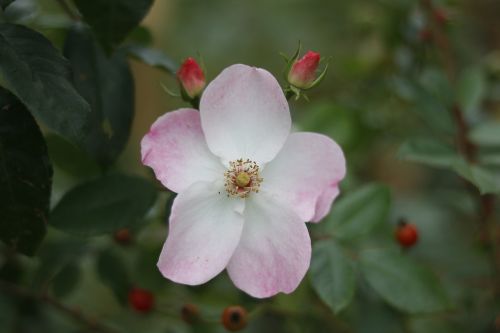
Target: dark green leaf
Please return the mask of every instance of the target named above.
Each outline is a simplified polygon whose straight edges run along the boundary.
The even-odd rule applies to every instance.
[[[70,75],[69,64],[44,36],[34,31],[22,26],[10,24],[0,24],[0,84],[19,98],[33,114],[49,127],[74,142],[80,142],[84,137],[90,108],[88,104],[75,90],[69,80]]]
[[[462,158],[457,160],[453,165],[453,169],[461,176],[476,186],[482,194],[494,193],[492,194],[500,193],[500,175],[498,172],[498,168],[488,168],[481,166],[469,163]]]
[[[79,266],[74,263],[70,263],[63,267],[62,269],[54,278],[52,282],[52,289],[54,293],[57,297],[63,297],[67,295],[72,292],[77,285],[79,281],[81,272]]]
[[[5,10],[14,0],[0,0],[0,7],[3,9],[1,10]]]
[[[104,284],[110,288],[115,294],[117,298],[121,303],[126,303],[128,292],[131,286],[130,279],[126,266],[121,257],[110,249],[108,249],[101,252],[98,256],[96,266],[98,275]]]
[[[64,54],[71,62],[73,69],[73,81],[77,90],[91,106],[91,113],[89,118],[90,130],[82,146],[104,166],[111,164],[116,159],[123,149],[129,137],[134,113],[134,81],[124,52],[118,51],[108,58],[95,40],[90,30],[78,24],[68,34],[64,49]]]
[[[160,68],[171,74],[175,75],[179,66],[171,59],[161,51],[137,45],[132,45],[127,48],[130,55],[139,60],[151,66]]]
[[[475,127],[471,130],[469,135],[471,140],[477,145],[486,146],[493,146],[500,147],[500,122],[485,122]]]
[[[427,139],[413,139],[405,142],[400,148],[397,156],[402,159],[417,162],[436,167],[450,167],[454,163],[458,156],[455,150],[451,147],[435,140]]]
[[[462,72],[458,80],[457,97],[458,102],[465,114],[470,116],[478,113],[480,105],[486,90],[486,81],[484,73],[481,67],[476,66],[468,68]]]
[[[52,181],[52,167],[49,160],[47,149],[41,132],[32,116],[20,102],[4,90],[0,89],[0,238],[8,245],[27,255],[33,255],[39,244],[45,235],[48,216]]]
[[[153,2],[152,0],[75,0],[75,4],[83,16],[84,20],[92,27],[96,34],[97,38],[105,49],[109,52],[121,43],[126,37],[144,18]]]
[[[152,184],[141,178],[116,174],[97,179],[77,186],[71,190],[65,195],[54,209],[50,221],[51,225],[68,233],[90,236],[114,232],[122,227],[132,227],[140,222],[149,209],[154,203],[156,196],[156,189]]]
[[[396,251],[383,250],[366,250],[360,253],[360,262],[363,273],[371,287],[387,302],[393,306],[409,313],[426,313],[446,310],[450,305],[445,291],[439,281],[432,272],[416,264],[408,257]]]
[[[336,237],[343,239],[353,239],[364,235],[368,233],[378,225],[384,222],[388,217],[390,205],[390,194],[388,188],[382,185],[372,184],[364,187],[348,195],[334,205],[329,216],[326,227]]]
[[[312,284],[315,290],[320,297],[335,313],[339,312],[350,304],[354,295],[355,287],[355,275],[352,261],[344,255],[342,248],[332,241],[321,241],[314,244],[311,265],[311,273]]]
[[[85,151],[65,140],[59,136],[50,134],[46,137],[46,141],[48,148],[51,160],[55,165],[71,175],[77,177],[88,178],[100,174],[99,166]]]

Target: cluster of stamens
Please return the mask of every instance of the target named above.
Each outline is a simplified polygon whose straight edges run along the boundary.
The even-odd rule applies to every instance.
[[[224,173],[225,179],[225,186],[228,196],[245,198],[252,192],[259,192],[260,185],[263,179],[259,177],[259,167],[254,161],[239,159],[238,160],[229,162],[229,169]]]

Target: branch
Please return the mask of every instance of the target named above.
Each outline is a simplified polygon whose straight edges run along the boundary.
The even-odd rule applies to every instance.
[[[49,305],[85,326],[86,326],[94,332],[107,333],[116,333],[120,332],[108,326],[107,326],[95,319],[84,314],[78,309],[69,307],[50,295],[39,295],[17,285],[0,280],[0,291],[5,294],[9,294],[19,298],[23,298],[45,303]]]

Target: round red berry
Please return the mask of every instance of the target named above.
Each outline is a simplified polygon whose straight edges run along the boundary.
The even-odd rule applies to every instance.
[[[132,241],[132,235],[129,229],[125,228],[115,231],[114,238],[116,242],[122,245],[129,245]]]
[[[224,327],[228,330],[233,332],[238,331],[246,327],[248,319],[248,313],[243,307],[239,306],[228,306],[223,312],[221,320]]]
[[[154,296],[150,291],[143,289],[135,287],[130,290],[128,296],[129,303],[133,309],[139,312],[146,313],[150,311],[154,306]]]
[[[400,224],[397,228],[395,233],[396,239],[401,246],[407,248],[411,247],[417,242],[419,237],[418,232],[418,230],[415,225],[414,225],[410,223],[400,223]]]

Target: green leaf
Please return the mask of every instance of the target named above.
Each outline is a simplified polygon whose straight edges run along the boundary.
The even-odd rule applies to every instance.
[[[0,7],[3,9],[1,10],[5,10],[14,0],[0,0]]]
[[[493,146],[500,147],[500,122],[486,122],[481,124],[480,124],[471,129],[469,136],[472,142],[478,145],[483,146]]]
[[[422,163],[431,166],[445,168],[449,168],[454,163],[458,156],[455,150],[450,146],[436,140],[419,138],[406,141],[400,148],[398,152],[398,157],[405,160]]]
[[[485,167],[469,163],[462,158],[458,158],[453,165],[453,169],[461,176],[476,186],[482,194],[486,194],[490,193],[495,194],[500,193],[500,175],[498,172],[498,168],[494,168],[490,169]]]
[[[466,115],[470,116],[477,113],[486,90],[486,80],[483,69],[477,65],[466,69],[461,74],[458,81],[457,92],[457,99],[458,103]]]
[[[92,28],[101,44],[108,53],[119,45],[126,37],[142,20],[146,15],[154,0],[75,0],[74,2],[84,19]]]
[[[28,111],[15,97],[0,88],[0,227],[0,239],[8,245],[27,255],[33,255],[45,235],[48,216],[52,182],[52,168],[48,156],[47,148],[40,130],[32,116]]]
[[[63,297],[71,293],[75,288],[78,284],[81,276],[81,271],[78,265],[74,263],[69,263],[63,267],[59,273],[55,276],[52,282],[52,289],[54,293],[58,298]]]
[[[69,64],[44,36],[32,30],[22,26],[11,24],[0,24],[0,85],[18,97],[23,104],[40,120],[44,122],[48,127],[74,142],[80,142],[84,138],[90,109],[89,105],[76,91],[69,80],[70,74]]]
[[[111,289],[122,304],[127,302],[127,298],[128,292],[131,287],[130,277],[126,266],[121,257],[113,250],[108,249],[101,252],[97,258],[96,269],[99,277],[103,283]]]
[[[352,261],[344,255],[342,248],[332,241],[321,241],[314,244],[312,255],[311,268],[311,273],[312,286],[323,301],[331,308],[334,313],[337,313],[349,305],[353,298],[355,289],[355,275]]]
[[[161,51],[138,45],[130,45],[127,49],[130,55],[138,60],[143,62],[148,65],[159,68],[173,75],[175,75],[178,69],[179,65]]]
[[[91,113],[89,118],[90,130],[83,144],[85,148],[101,165],[106,166],[114,162],[124,148],[129,137],[134,113],[134,81],[124,52],[120,50],[108,58],[95,40],[90,30],[81,25],[76,25],[69,31],[64,48],[64,54],[71,62],[73,69],[73,81],[77,90],[91,106]]]
[[[393,306],[401,310],[412,314],[436,312],[448,309],[450,306],[448,298],[444,289],[434,274],[430,271],[416,264],[408,257],[396,251],[390,250],[378,249],[376,250],[365,250],[360,253],[360,262],[363,273],[371,287],[387,302]]]
[[[51,225],[63,231],[73,234],[89,236],[111,233],[121,228],[134,226],[141,223],[144,216],[155,201],[156,191],[154,185],[141,178],[116,174],[107,176],[79,185],[71,190],[65,195],[54,209],[50,221]]]
[[[370,184],[348,195],[334,205],[330,213],[326,226],[325,226],[335,237],[348,240],[360,237],[367,234],[378,225],[384,222],[388,217],[390,205],[390,193],[388,188],[382,185],[376,184]]]

